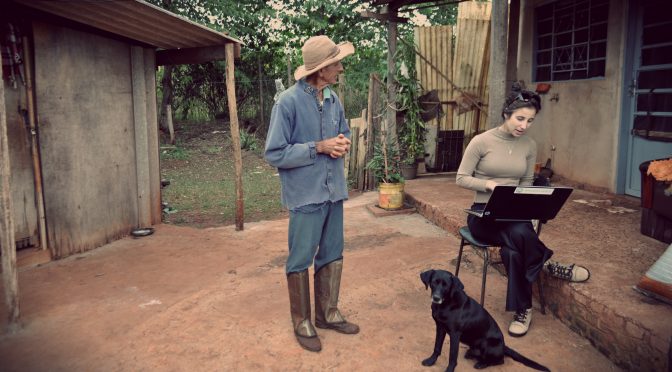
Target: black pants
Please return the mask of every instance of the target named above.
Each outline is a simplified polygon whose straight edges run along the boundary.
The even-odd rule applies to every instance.
[[[508,275],[508,283],[506,301],[506,311],[515,311],[527,309],[532,307],[532,285],[537,279],[546,261],[553,255],[553,251],[545,246],[540,240],[533,227],[531,222],[499,222],[492,219],[478,217],[470,214],[467,220],[469,228],[473,236],[482,242],[501,247],[501,256]],[[471,206],[473,210],[483,209],[484,204],[477,203]]]

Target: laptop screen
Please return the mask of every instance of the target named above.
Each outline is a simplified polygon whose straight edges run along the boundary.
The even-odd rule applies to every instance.
[[[574,189],[567,187],[518,186],[497,186],[494,190],[490,198],[483,211],[483,215],[487,217],[502,220],[528,220],[535,219],[546,221],[554,218],[560,210]]]

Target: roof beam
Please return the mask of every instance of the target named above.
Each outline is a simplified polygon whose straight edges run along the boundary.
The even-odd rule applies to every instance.
[[[221,46],[187,48],[166,50],[156,51],[156,66],[167,65],[196,64],[204,63],[215,60],[226,60],[225,47],[224,45]],[[240,44],[234,42],[234,57],[239,59],[241,50]]]
[[[374,6],[379,6],[388,5],[388,7],[394,9],[398,9],[406,5],[415,4],[421,4],[429,2],[434,2],[427,0],[375,0],[370,4]]]
[[[360,12],[360,15],[365,18],[372,18],[377,20],[387,22],[385,21],[390,21],[398,23],[408,23],[409,20],[410,19],[396,16],[396,11],[395,14],[385,13],[379,13],[367,11],[362,11],[364,12]]]

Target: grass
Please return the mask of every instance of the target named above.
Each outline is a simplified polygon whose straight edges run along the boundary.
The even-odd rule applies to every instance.
[[[161,168],[162,178],[170,180],[171,184],[162,190],[162,201],[168,203],[170,213],[164,213],[164,223],[197,227],[209,227],[235,224],[236,200],[234,159],[228,125],[221,122],[181,123],[177,125],[176,134],[178,144],[175,148],[165,149],[161,151]],[[280,204],[280,183],[276,169],[268,165],[262,158],[260,146],[252,146],[253,150],[243,150],[243,198],[245,222],[285,218],[287,214]]]

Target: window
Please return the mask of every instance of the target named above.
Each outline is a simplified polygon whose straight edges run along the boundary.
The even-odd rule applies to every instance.
[[[536,30],[535,61],[535,81],[552,81],[585,79],[605,76],[607,33],[608,9],[609,0],[561,0],[535,8]]]

